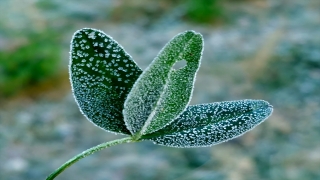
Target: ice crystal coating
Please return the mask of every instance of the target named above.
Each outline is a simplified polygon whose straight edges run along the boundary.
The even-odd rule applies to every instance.
[[[230,101],[220,102],[190,106],[177,118],[170,124],[164,128],[154,133],[142,136],[142,139],[153,141],[156,144],[172,147],[202,147],[209,146],[224,142],[239,136],[252,129],[270,116],[273,110],[272,106],[268,102],[261,100],[240,100],[238,101]]]
[[[187,31],[176,36],[163,48],[151,64],[143,73],[132,59],[117,42],[101,31],[93,29],[85,28],[76,32],[71,41],[70,64],[69,69],[72,88],[76,101],[82,113],[94,124],[108,131],[125,134],[132,135],[134,140],[151,140],[156,144],[174,147],[201,147],[214,145],[237,137],[252,129],[271,115],[273,108],[268,102],[261,100],[245,100],[220,102],[196,105],[187,107],[191,97],[196,73],[200,65],[203,46],[203,40],[201,35],[192,31]],[[186,63],[185,67],[173,68],[182,61]]]
[[[108,131],[125,134],[130,134],[124,123],[122,112],[124,102],[131,88],[136,80],[142,72],[133,60],[116,41],[102,31],[88,28],[84,28],[75,32],[71,42],[70,63],[69,69],[71,82],[73,93],[80,109],[85,116],[94,124]]]
[[[201,35],[192,31],[187,31],[177,35],[164,47],[146,70],[140,76],[132,88],[125,102],[123,112],[126,124],[131,133],[134,135],[140,136],[144,134],[151,133],[162,128],[176,118],[187,106],[191,98],[196,73],[200,65],[200,61],[203,47],[203,40]],[[176,70],[172,67],[179,61],[186,61],[186,66]]]

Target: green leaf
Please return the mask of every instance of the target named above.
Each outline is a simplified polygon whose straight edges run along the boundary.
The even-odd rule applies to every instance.
[[[170,124],[164,128],[154,133],[142,136],[141,139],[153,141],[156,144],[172,147],[200,147],[211,146],[237,137],[252,129],[270,116],[273,110],[272,106],[268,102],[261,100],[241,100],[237,101],[230,101],[220,102],[190,106],[176,119]]]
[[[130,134],[125,125],[122,113],[123,105],[128,94],[134,83],[142,72],[133,60],[116,41],[101,31],[93,29],[86,28],[80,30],[75,33],[71,42],[70,63],[69,69],[72,88],[75,98],[82,112],[88,119],[96,125],[108,131],[125,134]]]
[[[202,36],[194,31],[187,31],[177,35],[163,48],[151,64],[141,75],[130,92],[125,102],[123,112],[126,124],[131,133],[138,138],[142,135],[153,132],[162,128],[176,118],[181,113],[182,113],[190,101],[196,73],[199,67],[203,46]],[[186,61],[186,66],[177,70],[172,67],[179,61]]]

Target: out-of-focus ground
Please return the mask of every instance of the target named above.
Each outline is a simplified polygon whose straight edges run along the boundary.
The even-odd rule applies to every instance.
[[[92,125],[80,112],[72,96],[67,73],[69,44],[73,33],[80,28],[89,27],[103,30],[117,40],[136,61],[142,69],[146,68],[163,46],[177,33],[191,29],[195,30],[203,34],[205,43],[202,65],[198,73],[193,98],[191,104],[243,99],[263,99],[269,101],[274,107],[274,113],[268,120],[243,136],[222,144],[207,148],[177,149],[154,145],[150,142],[120,145],[107,149],[83,159],[58,176],[59,180],[75,179],[116,180],[148,179],[159,180],[228,180],[279,180],[320,180],[320,0],[241,0],[157,1],[139,0],[135,1],[97,0],[88,1],[80,0],[63,1],[59,0],[0,0],[0,175],[0,179],[10,180],[43,179],[68,159],[88,148],[103,142],[122,137],[104,131]]]

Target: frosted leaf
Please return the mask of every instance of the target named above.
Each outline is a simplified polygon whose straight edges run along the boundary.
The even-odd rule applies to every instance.
[[[172,147],[200,147],[211,146],[219,143],[224,142],[239,136],[252,129],[270,116],[273,110],[272,106],[268,102],[261,100],[241,100],[237,101],[230,101],[220,102],[190,106],[177,118],[170,124],[164,128],[154,133],[142,136],[141,139],[150,140],[157,144]]]
[[[125,102],[123,112],[126,124],[131,133],[137,137],[144,134],[151,133],[162,128],[176,118],[181,113],[182,113],[190,101],[196,73],[200,65],[200,61],[203,47],[203,40],[201,35],[192,31],[187,31],[177,35],[164,47],[146,70],[140,76],[130,92]],[[177,70],[173,68],[174,64],[179,61],[186,61],[186,65],[184,67]]]
[[[108,131],[125,134],[130,134],[124,123],[122,112],[124,102],[130,90],[142,71],[120,45],[109,36],[98,30],[86,28],[80,30],[75,33],[71,42],[70,63],[69,69],[70,73],[70,78],[73,91],[76,100],[82,113],[92,122],[96,125]],[[107,51],[106,47],[111,47],[119,51],[113,53],[119,57],[116,67],[114,64],[115,58],[110,56],[105,55]],[[121,67],[123,71],[118,71],[119,67]]]

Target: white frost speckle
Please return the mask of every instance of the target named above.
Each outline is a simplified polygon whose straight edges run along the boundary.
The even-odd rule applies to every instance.
[[[88,36],[88,38],[93,39],[97,38],[96,37],[96,33],[95,32],[91,32]]]

